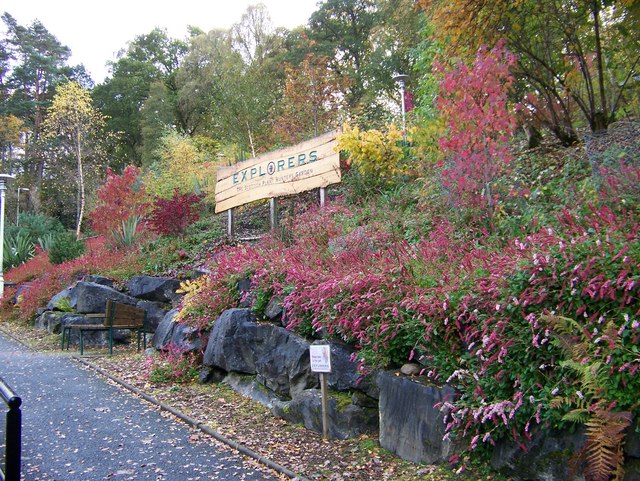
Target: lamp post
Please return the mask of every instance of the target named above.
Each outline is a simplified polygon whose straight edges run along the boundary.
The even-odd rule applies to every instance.
[[[21,187],[17,188],[17,197],[16,216],[16,226],[20,225],[19,224],[20,203],[20,192],[22,191],[27,192],[31,189],[27,188],[24,188]]]
[[[10,181],[15,179],[15,176],[8,174],[0,174],[0,298],[2,298],[4,293],[3,261],[4,255],[3,249],[4,245],[4,228],[5,198],[6,188]]]
[[[406,135],[406,123],[405,119],[406,115],[405,98],[405,83],[409,80],[409,76],[405,74],[398,74],[393,77],[394,81],[398,82],[400,87],[401,97],[402,121],[402,125],[403,135]]]

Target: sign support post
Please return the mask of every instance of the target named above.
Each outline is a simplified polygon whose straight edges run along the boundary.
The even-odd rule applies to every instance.
[[[327,374],[325,373],[320,373],[321,394],[322,398],[322,412],[323,434],[323,439],[329,439],[329,430],[328,407],[328,397]]]
[[[235,234],[235,228],[234,209],[230,207],[227,211],[227,233],[228,237],[233,238]]]
[[[278,224],[277,207],[276,198],[272,197],[271,199],[270,197],[270,220],[271,230],[275,230],[276,229]]]
[[[310,345],[310,351],[311,371],[320,373],[320,378],[322,402],[322,413],[323,435],[323,439],[330,439],[329,428],[329,403],[328,390],[327,373],[331,373],[331,352],[329,344]]]

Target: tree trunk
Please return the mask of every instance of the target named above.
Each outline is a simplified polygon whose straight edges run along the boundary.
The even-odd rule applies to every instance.
[[[81,146],[82,139],[80,131],[78,132],[76,142],[76,151],[78,175],[78,211],[77,215],[76,238],[78,241],[80,238],[85,205],[85,191],[83,169]]]
[[[249,140],[252,153],[252,157],[254,157],[256,156],[255,149],[254,145],[253,138],[250,126],[248,122],[248,120],[246,123],[248,135]]]
[[[594,23],[595,43],[595,51],[598,76],[600,103],[600,109],[596,111],[593,125],[594,131],[607,130],[609,117],[608,110],[604,81],[604,71],[602,57],[602,51],[600,31],[600,20],[599,16],[600,10],[599,0],[593,0],[593,7],[592,11]]]

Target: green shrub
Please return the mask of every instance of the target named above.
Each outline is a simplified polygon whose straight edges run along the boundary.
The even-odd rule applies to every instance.
[[[139,240],[139,236],[138,226],[142,217],[135,215],[121,222],[121,228],[112,230],[111,237],[117,247],[129,247],[134,245]]]
[[[56,237],[55,233],[51,232],[49,232],[40,237],[38,237],[38,241],[37,239],[38,244],[42,250],[42,251],[47,252],[51,249],[51,247],[55,241],[55,237]]]
[[[84,253],[85,247],[84,242],[76,240],[75,235],[70,232],[57,234],[48,252],[49,260],[52,264],[60,264],[64,262],[78,258]]]
[[[31,258],[35,253],[35,248],[30,236],[25,230],[18,230],[11,232],[5,233],[3,248],[3,267],[6,269],[19,265]]]
[[[58,219],[44,215],[38,214],[20,214],[19,223],[20,229],[27,231],[31,238],[34,239],[44,238],[49,233],[56,234],[63,233],[65,229],[61,222]]]

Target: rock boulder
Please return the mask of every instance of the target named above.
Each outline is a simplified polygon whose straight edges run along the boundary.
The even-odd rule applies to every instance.
[[[380,420],[380,445],[404,459],[417,463],[433,464],[446,461],[453,453],[454,446],[450,441],[443,441],[445,427],[442,413],[432,406],[443,401],[455,399],[455,390],[446,386],[442,388],[426,385],[413,381],[394,372],[382,371],[376,377],[380,392],[379,406]]]
[[[130,279],[126,285],[127,290],[131,296],[141,299],[155,302],[170,303],[181,296],[175,292],[180,288],[180,281],[174,278],[164,277],[137,276]]]
[[[64,289],[64,290],[53,296],[46,306],[48,310],[52,311],[56,310],[57,311],[69,312],[69,310],[75,310],[77,306],[77,295],[75,287],[69,287]]]
[[[136,298],[128,296],[108,286],[90,282],[79,282],[76,287],[77,303],[76,309],[79,314],[89,313],[104,313],[106,309],[106,303],[108,299],[112,299],[117,302],[135,306],[138,301]]]

